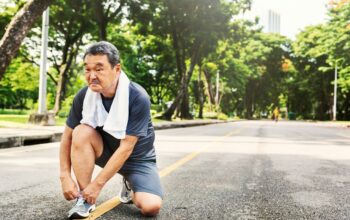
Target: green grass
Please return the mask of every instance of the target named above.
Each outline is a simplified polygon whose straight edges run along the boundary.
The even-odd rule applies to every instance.
[[[0,109],[0,122],[8,122],[15,123],[24,124],[28,123],[29,116],[32,111],[33,110],[22,110],[4,109]],[[66,119],[64,116],[63,118],[56,116],[56,125],[60,126],[64,126],[65,124]],[[152,122],[156,123],[161,122],[168,122],[165,120],[153,118],[152,117]],[[182,120],[176,119],[172,121],[184,121],[186,120]],[[203,118],[206,119],[211,119],[209,118]],[[198,121],[198,118],[195,118],[195,120],[197,119]],[[2,127],[3,125],[5,123],[2,123]]]
[[[15,123],[26,124],[28,122],[29,116],[28,114],[0,114],[0,121],[5,122],[10,122]],[[56,125],[63,126],[61,125],[65,125],[66,118],[61,118],[56,116]]]
[[[153,118],[152,117],[152,122],[165,122],[166,120],[159,119]]]
[[[56,119],[56,125],[62,126],[65,125],[66,119],[66,118],[57,117],[57,115],[55,119]]]
[[[5,115],[3,114],[10,115],[28,115],[33,111],[31,110],[27,110],[11,109],[0,109],[0,115]]]
[[[16,123],[25,124],[27,123],[29,118],[29,114],[10,114],[9,115],[10,111],[8,111],[4,114],[0,113],[0,121],[3,122],[7,122]],[[56,125],[61,126],[65,125],[66,119],[67,118],[63,118],[56,116]],[[156,119],[152,119],[153,122],[162,122],[166,120]]]
[[[350,122],[350,121],[316,121],[319,122],[331,123],[344,124],[349,124]]]
[[[7,114],[0,114],[0,121],[5,121],[10,122],[21,123],[23,124],[28,122],[28,120],[29,116],[27,115],[23,115]]]

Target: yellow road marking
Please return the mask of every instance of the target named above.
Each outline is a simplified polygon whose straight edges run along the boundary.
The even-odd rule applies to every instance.
[[[99,217],[117,206],[121,203],[119,199],[119,197],[115,197],[103,203],[96,208],[89,216],[90,217],[84,218],[88,220],[93,220]]]
[[[189,154],[183,158],[168,166],[160,171],[159,172],[160,178],[166,176],[175,170],[191,160],[197,156],[201,153],[207,148],[217,142],[215,142],[214,141],[209,143],[205,146],[199,150],[195,152],[193,152]],[[119,197],[115,197],[98,206],[88,217],[84,219],[89,220],[94,220],[109,211],[117,206],[121,203],[119,199]],[[240,133],[240,129],[227,133],[226,135],[222,137],[227,137]]]
[[[160,177],[163,177],[169,174],[181,166],[194,158],[199,154],[200,154],[200,151],[196,152],[192,152],[192,153],[177,161],[171,165],[163,169],[159,172]]]

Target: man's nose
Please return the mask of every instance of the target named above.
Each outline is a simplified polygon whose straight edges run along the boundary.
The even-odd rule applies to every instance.
[[[90,78],[96,78],[96,73],[93,71],[91,71],[90,74]]]

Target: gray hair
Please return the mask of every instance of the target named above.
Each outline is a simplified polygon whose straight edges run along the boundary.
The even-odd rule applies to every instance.
[[[120,58],[118,49],[112,44],[106,41],[99,41],[101,42],[97,42],[90,45],[86,50],[83,58],[86,59],[84,58],[88,55],[107,55],[109,63],[110,63],[113,68],[115,65],[120,63]]]

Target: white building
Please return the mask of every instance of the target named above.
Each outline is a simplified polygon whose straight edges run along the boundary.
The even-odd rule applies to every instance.
[[[321,23],[325,23],[329,19],[327,15],[327,5],[330,0],[252,0],[251,10],[244,13],[240,18],[248,19],[254,21],[256,17],[260,17],[259,24],[264,27],[264,32],[277,32],[284,36],[286,36],[291,39],[295,39],[296,34],[297,34],[307,26],[312,25],[316,25]],[[273,11],[270,14],[270,23],[269,20],[269,11]],[[271,29],[269,31],[269,25]]]
[[[252,9],[249,11],[245,12],[241,17],[247,19],[251,20],[255,20],[256,17],[259,17],[259,26],[260,24],[263,28],[264,33],[265,32],[272,33],[276,33],[281,34],[281,16],[279,12],[275,9],[267,8],[266,6],[264,7],[257,7],[258,5],[253,3],[256,1],[253,1]]]
[[[272,10],[268,10],[268,14],[267,25],[267,32],[272,33],[276,33],[280,34],[280,14]]]
[[[279,13],[278,13],[274,10],[269,9],[267,10],[262,10],[258,13],[254,15],[259,17],[259,24],[263,27],[263,31],[265,32],[272,33],[276,33],[280,34],[281,32],[281,17]]]

